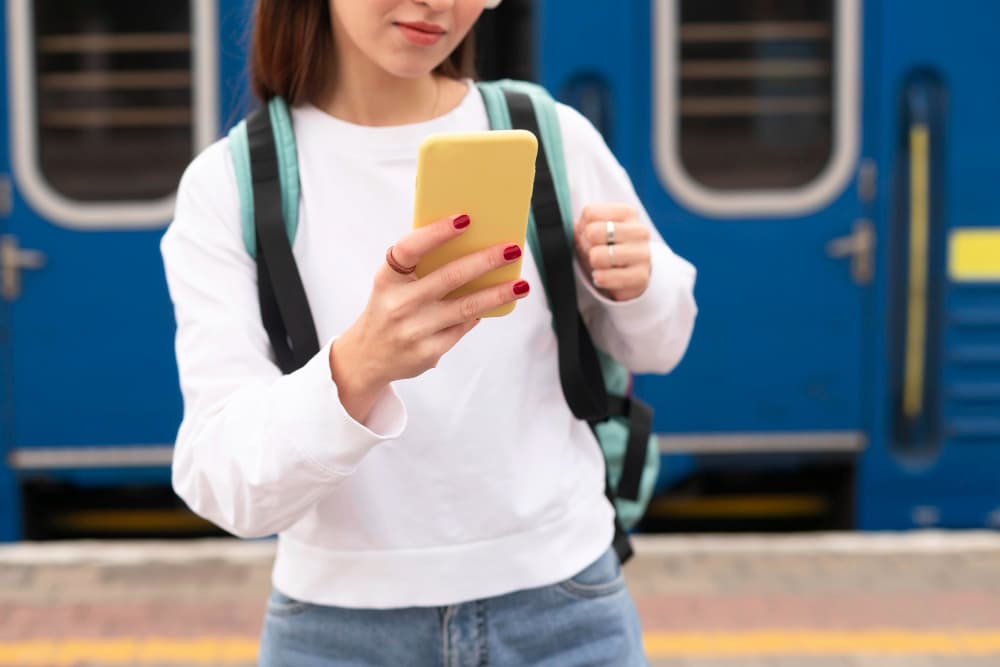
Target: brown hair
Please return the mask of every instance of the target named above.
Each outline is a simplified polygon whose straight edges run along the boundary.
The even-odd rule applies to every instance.
[[[332,31],[329,0],[257,0],[254,13],[254,24],[249,64],[251,86],[258,98],[265,102],[276,96],[282,97],[291,105],[307,102],[316,102],[326,90],[330,65],[335,52]],[[474,31],[470,31],[445,61],[435,69],[435,73],[456,79],[475,76],[475,62]]]

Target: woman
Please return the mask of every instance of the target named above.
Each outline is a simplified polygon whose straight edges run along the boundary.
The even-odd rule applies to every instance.
[[[173,478],[176,491],[195,511],[240,537],[280,535],[261,647],[261,665],[645,665],[638,619],[611,549],[613,509],[605,497],[603,457],[587,424],[573,418],[559,384],[555,337],[534,258],[525,253],[521,280],[482,291],[463,303],[443,299],[455,285],[522,256],[523,249],[512,242],[474,253],[419,280],[407,271],[422,255],[477,224],[462,212],[410,232],[418,145],[429,133],[488,130],[484,103],[471,82],[471,31],[485,0],[257,0],[251,66],[253,89],[263,101],[280,94],[291,105],[301,179],[300,219],[293,250],[324,347],[300,370],[283,377],[274,362],[257,303],[256,268],[241,239],[239,201],[227,140],[218,142],[193,161],[180,182],[175,219],[161,242],[178,325],[176,348],[186,413],[176,443]],[[595,341],[634,372],[668,372],[684,354],[695,318],[693,267],[670,251],[653,227],[625,173],[592,126],[574,110],[558,107],[576,221],[577,301]],[[479,314],[519,299],[513,315],[479,322]],[[613,228],[615,256],[606,244]]]

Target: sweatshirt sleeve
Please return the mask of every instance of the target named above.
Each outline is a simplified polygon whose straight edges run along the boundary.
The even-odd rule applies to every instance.
[[[343,408],[327,362],[331,340],[302,369],[285,376],[275,364],[257,300],[256,264],[242,243],[238,195],[227,139],[212,145],[187,168],[179,187],[174,219],[161,241],[161,251],[177,324],[175,347],[185,411],[175,446],[172,474],[175,491],[197,513],[236,535],[247,537],[269,536],[292,525],[338,482],[350,475],[371,448],[383,440],[399,437],[406,425],[406,409],[391,386],[380,396],[365,424],[357,423]]]
[[[667,373],[677,365],[685,353],[691,337],[697,310],[693,292],[696,274],[695,266],[673,252],[660,235],[638,197],[629,177],[597,131],[585,117],[571,107],[559,103],[558,107],[571,195],[573,219],[578,219],[584,206],[593,203],[625,203],[636,209],[640,221],[651,229],[651,277],[649,286],[641,296],[626,302],[616,302],[603,296],[584,273],[578,262],[574,261],[579,309],[596,344],[634,373]]]

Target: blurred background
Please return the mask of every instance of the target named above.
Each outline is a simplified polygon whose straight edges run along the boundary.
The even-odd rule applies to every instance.
[[[639,529],[647,545],[629,585],[657,592],[643,608],[645,621],[684,598],[687,618],[741,582],[765,597],[747,603],[746,619],[766,617],[768,588],[749,583],[761,573],[779,597],[821,580],[841,582],[831,590],[871,590],[875,581],[915,595],[859,627],[906,629],[913,608],[941,608],[970,627],[1000,630],[1000,601],[995,567],[1000,519],[1000,153],[997,111],[1000,107],[1000,2],[992,0],[712,0],[506,0],[478,25],[480,77],[536,80],[590,118],[631,176],[639,195],[668,243],[697,266],[700,313],[688,355],[671,376],[636,378],[635,390],[654,407],[663,463],[656,497]],[[221,532],[187,512],[168,486],[171,449],[182,409],[173,354],[173,319],[158,249],[180,175],[193,156],[228,131],[252,106],[245,75],[249,0],[6,0],[0,26],[6,61],[0,75],[0,353],[0,543],[0,632],[0,664],[104,664],[96,662],[26,662],[30,608],[50,619],[58,599],[32,597],[50,562],[73,569],[66,539],[169,539],[221,537]],[[948,632],[925,653],[956,664],[1000,664],[1000,631],[949,644]],[[760,637],[738,655],[664,653],[668,665],[696,659],[780,660]],[[242,556],[233,590],[267,570],[268,546],[254,545],[254,556]],[[787,548],[800,556],[804,575],[775,579],[770,561]],[[98,542],[79,547],[82,563],[121,547],[136,560],[142,543]],[[704,533],[771,534],[711,542],[710,557],[688,559]],[[888,651],[872,664],[939,664],[923,654]],[[849,643],[809,659],[836,665],[854,651]],[[703,598],[676,597],[690,576],[707,583]],[[195,574],[208,553],[178,540],[170,548],[189,545]],[[38,541],[54,541],[40,561],[24,550]],[[936,637],[926,614],[912,636]],[[95,601],[108,589],[99,585],[81,599]],[[720,603],[715,619],[740,606]],[[845,608],[872,608],[860,597]]]
[[[508,0],[479,23],[480,75],[537,80],[592,119],[627,170],[664,238],[699,268],[697,331],[686,359],[672,376],[637,378],[637,392],[654,405],[664,462],[657,500],[643,531],[960,528],[1000,526],[1000,193],[997,46],[991,32],[1000,22],[1000,2],[957,0],[945,10],[939,3],[884,0],[667,0],[614,3]],[[244,72],[250,3],[241,0],[140,4],[124,0],[12,0],[6,3],[3,168],[0,178],[3,284],[0,539],[191,533],[208,528],[176,513],[166,473],[182,408],[172,350],[173,320],[156,243],[172,214],[172,194],[188,161],[244,115],[251,103]]]

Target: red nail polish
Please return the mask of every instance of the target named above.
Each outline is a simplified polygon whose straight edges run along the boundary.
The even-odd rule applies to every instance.
[[[471,221],[469,215],[463,214],[457,217],[453,220],[453,224],[456,229],[463,229],[469,226]]]
[[[507,247],[504,251],[503,255],[506,260],[511,261],[521,257],[522,253],[520,247],[516,245],[512,245]]]
[[[530,287],[527,281],[520,281],[515,283],[513,287],[513,291],[515,295],[521,296],[528,293],[530,289]]]

